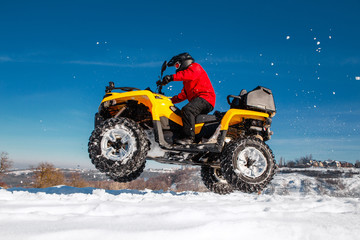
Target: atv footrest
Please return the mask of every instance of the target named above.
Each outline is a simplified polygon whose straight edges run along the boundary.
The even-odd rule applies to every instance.
[[[181,151],[188,152],[207,152],[205,151],[212,152],[221,153],[221,148],[218,144],[214,143],[211,144],[197,144],[179,145],[173,145],[172,149],[171,150]]]
[[[199,115],[197,116],[196,117],[196,121],[195,119],[196,124],[201,123],[205,123],[214,122],[218,121],[218,120],[215,115]]]

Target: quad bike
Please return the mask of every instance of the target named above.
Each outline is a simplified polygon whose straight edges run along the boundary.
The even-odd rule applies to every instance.
[[[162,93],[162,86],[158,85],[157,92],[153,92],[149,89],[143,90],[131,87],[116,87],[112,81],[106,88],[106,93],[95,116],[95,128],[89,140],[88,149],[90,159],[97,169],[107,174],[110,179],[120,182],[127,182],[135,179],[142,173],[147,159],[169,164],[188,164],[201,166],[201,176],[204,183],[209,190],[219,194],[227,194],[237,190],[249,193],[262,191],[274,176],[276,167],[273,153],[265,142],[270,139],[272,133],[270,129],[272,119],[276,111],[273,96],[271,90],[260,86],[249,92],[241,91],[240,95],[230,95],[226,98],[231,108],[226,112],[216,112],[212,115],[200,115],[196,117],[195,132],[196,136],[194,144],[184,145],[177,145],[172,142],[179,137],[182,129],[181,111],[173,105],[170,99]],[[166,60],[161,69],[161,79],[166,67]],[[112,90],[120,90],[124,92],[116,92]]]

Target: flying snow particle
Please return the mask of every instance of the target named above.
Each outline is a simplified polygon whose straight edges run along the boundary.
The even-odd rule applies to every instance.
[[[315,36],[314,40],[318,39],[316,38]]]
[[[271,66],[274,66],[274,64],[275,63],[271,62]]]
[[[360,76],[356,76],[355,78],[356,80],[360,80]]]
[[[334,95],[337,93],[333,92],[333,96]]]
[[[263,55],[262,53],[259,54],[261,58]]]
[[[277,76],[280,74],[276,73],[274,74]]]
[[[314,104],[314,108],[317,108],[316,104],[315,106]]]
[[[320,45],[320,41],[317,41],[317,45]]]
[[[332,36],[329,36],[329,39],[332,39]]]
[[[290,36],[286,36],[286,39],[289,40],[290,38]]]
[[[96,42],[97,45],[101,44],[99,43],[101,42]]]
[[[322,64],[318,63],[318,67],[319,66]]]

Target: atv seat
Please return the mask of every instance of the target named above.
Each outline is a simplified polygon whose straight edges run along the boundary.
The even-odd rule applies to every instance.
[[[218,118],[214,115],[201,114],[196,117],[195,122],[196,124],[203,123],[217,122],[218,120]],[[175,106],[171,106],[170,109],[176,114],[180,116],[181,116],[181,110]]]
[[[196,116],[195,124],[202,123],[217,122],[218,120],[215,115],[206,115],[204,114],[202,115],[203,114]]]

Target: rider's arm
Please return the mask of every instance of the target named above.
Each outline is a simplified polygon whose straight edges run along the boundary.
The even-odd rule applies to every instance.
[[[177,95],[172,97],[171,100],[173,104],[175,104],[183,101],[187,99],[186,94],[183,88],[181,92],[182,93],[180,93]]]
[[[201,66],[199,64],[193,63],[187,69],[180,71],[173,75],[173,80],[176,81],[191,81],[198,78],[199,76],[202,72],[203,71]]]

